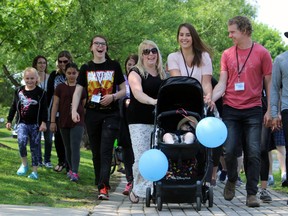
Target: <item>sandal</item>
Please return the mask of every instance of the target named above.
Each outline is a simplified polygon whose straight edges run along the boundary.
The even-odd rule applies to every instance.
[[[131,202],[132,203],[138,203],[139,201],[139,197],[137,195],[136,196],[132,190],[129,192],[129,199]]]
[[[59,172],[60,172],[64,169],[62,168],[65,168],[65,164],[64,163],[60,163],[58,164],[54,167],[54,171]]]

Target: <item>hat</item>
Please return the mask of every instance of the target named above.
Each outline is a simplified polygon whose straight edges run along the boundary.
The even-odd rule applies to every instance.
[[[186,122],[190,122],[193,124],[191,124],[194,128],[195,130],[197,123],[198,125],[198,120],[193,116],[187,116],[180,120],[177,126],[177,130],[179,130],[183,124],[188,123]]]
[[[288,39],[288,32],[285,32],[284,34]]]

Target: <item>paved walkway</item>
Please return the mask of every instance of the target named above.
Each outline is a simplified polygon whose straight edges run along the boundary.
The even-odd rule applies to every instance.
[[[249,208],[245,206],[246,196],[245,185],[236,189],[236,197],[231,201],[225,201],[222,195],[224,184],[217,182],[217,186],[214,190],[214,204],[212,208],[202,205],[201,211],[197,212],[195,204],[163,204],[162,211],[158,211],[155,205],[151,202],[151,207],[146,207],[144,199],[137,204],[131,204],[127,196],[123,196],[122,192],[125,186],[125,179],[122,175],[121,181],[114,193],[110,194],[110,201],[103,201],[92,210],[92,211],[76,209],[66,209],[43,207],[30,207],[22,206],[0,205],[0,216],[15,215],[55,215],[68,216],[72,215],[79,216],[94,216],[98,215],[105,216],[103,215],[112,216],[140,216],[145,215],[154,216],[193,216],[197,215],[210,216],[223,216],[227,215],[232,216],[237,216],[239,215],[244,216],[248,215],[267,216],[288,216],[287,196],[270,190],[273,200],[270,204],[265,203],[261,203],[261,207],[257,208]]]

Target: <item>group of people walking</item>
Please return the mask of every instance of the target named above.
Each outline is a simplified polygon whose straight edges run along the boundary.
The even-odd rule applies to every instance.
[[[228,130],[228,136],[223,146],[223,154],[226,162],[228,178],[223,194],[226,200],[232,200],[235,195],[235,188],[238,177],[237,166],[237,150],[240,144],[244,154],[244,165],[246,178],[247,202],[247,207],[256,207],[260,206],[257,196],[261,164],[261,134],[263,125],[274,130],[280,129],[283,123],[285,138],[288,134],[287,101],[288,87],[282,84],[286,81],[287,60],[285,63],[286,52],[275,59],[272,74],[272,59],[268,50],[252,40],[252,26],[250,20],[243,16],[236,16],[228,21],[228,33],[234,45],[223,52],[221,60],[220,80],[213,90],[212,83],[213,73],[212,60],[213,56],[211,48],[202,41],[193,25],[186,23],[180,24],[177,33],[177,39],[180,49],[168,55],[166,67],[164,67],[160,50],[156,43],[150,40],[144,40],[139,46],[137,55],[129,56],[125,63],[126,74],[123,74],[120,64],[116,61],[111,59],[108,54],[108,42],[104,36],[97,35],[91,39],[90,50],[93,55],[92,60],[82,65],[79,70],[76,64],[72,60],[70,53],[66,51],[60,53],[58,57],[58,70],[49,74],[34,65],[48,63],[44,57],[39,58],[31,68],[27,68],[24,72],[25,86],[16,90],[14,100],[10,110],[6,127],[10,128],[14,115],[18,110],[18,142],[22,162],[17,174],[25,175],[28,169],[26,145],[29,136],[32,159],[33,171],[29,177],[38,179],[37,167],[42,157],[39,153],[40,133],[50,131],[54,133],[54,140],[58,158],[58,163],[54,170],[59,172],[66,167],[67,175],[72,181],[78,181],[79,177],[78,172],[80,157],[80,144],[85,125],[88,134],[94,168],[95,184],[98,189],[98,199],[108,200],[110,187],[110,169],[112,158],[113,145],[116,138],[124,147],[124,160],[127,182],[125,190],[122,194],[129,195],[130,202],[135,203],[139,202],[139,198],[146,198],[146,187],[152,187],[152,182],[142,178],[138,168],[139,160],[143,153],[150,149],[151,134],[154,128],[154,107],[157,103],[157,95],[162,81],[169,76],[182,76],[193,77],[201,83],[204,94],[204,102],[211,111],[216,108],[215,102],[222,97],[223,102],[222,118]],[[44,166],[51,167],[51,137],[48,133],[45,147]],[[267,98],[267,111],[262,114],[262,94],[264,88]],[[215,151],[213,156],[214,164],[218,164],[222,149],[220,147],[220,153]],[[263,180],[268,180],[268,171]],[[46,111],[50,104],[51,112]],[[38,82],[38,75],[41,79],[41,83]],[[241,144],[236,140],[244,140]]]

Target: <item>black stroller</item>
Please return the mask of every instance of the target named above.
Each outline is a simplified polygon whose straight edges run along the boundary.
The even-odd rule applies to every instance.
[[[203,146],[195,139],[194,143],[190,144],[178,143],[180,144],[168,144],[164,143],[162,138],[164,133],[175,131],[178,123],[183,117],[192,116],[199,121],[204,117],[204,112],[203,91],[201,85],[198,80],[190,77],[180,77],[171,77],[164,81],[159,89],[158,100],[155,111],[155,116],[154,131],[152,135],[151,148],[155,148],[160,150],[167,156],[169,163],[169,168],[167,174],[160,180],[153,183],[153,192],[151,195],[151,188],[146,188],[146,207],[149,207],[151,199],[157,206],[157,209],[161,212],[163,203],[196,203],[196,210],[201,211],[201,204],[208,200],[208,206],[213,207],[213,187],[207,187],[205,179],[210,168],[211,150]],[[182,169],[183,171],[177,172]]]

